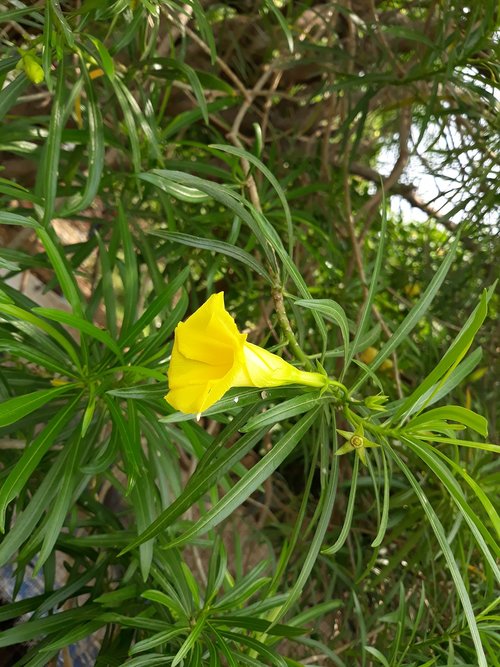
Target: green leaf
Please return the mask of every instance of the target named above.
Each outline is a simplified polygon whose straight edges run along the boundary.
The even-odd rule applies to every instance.
[[[21,215],[4,211],[0,211],[0,222],[4,224],[15,225],[26,227],[34,228],[35,229],[40,228],[40,224],[37,221],[30,217],[22,216]]]
[[[370,371],[375,371],[392,352],[402,343],[428,310],[447,274],[455,257],[457,247],[460,240],[460,236],[458,233],[447,252],[444,260],[425,291],[419,300],[411,310],[388,341],[384,344],[370,366]],[[369,377],[369,372],[366,371],[355,384],[351,391],[352,394],[359,390],[359,389]]]
[[[432,422],[435,420],[448,420],[469,427],[484,437],[488,436],[488,421],[482,416],[468,409],[458,406],[447,406],[433,409],[412,418],[406,426],[404,430],[408,432],[432,430]]]
[[[27,360],[38,365],[40,367],[52,371],[61,375],[75,378],[78,377],[57,359],[35,348],[32,344],[19,342],[9,338],[4,340],[0,339],[0,350],[4,352],[9,356]]]
[[[500,454],[500,445],[489,443],[470,441],[454,438],[438,436],[433,434],[426,435],[420,434],[414,434],[413,438],[430,441],[438,443],[443,443],[467,447],[475,449],[480,449],[485,451],[489,451]]]
[[[172,663],[172,667],[179,665],[195,645],[199,638],[205,628],[208,614],[202,612],[197,619],[189,634],[189,635],[176,654]]]
[[[123,278],[124,288],[124,311],[122,327],[122,335],[126,332],[135,319],[136,314],[139,291],[138,273],[137,260],[135,252],[131,233],[124,209],[120,202],[118,212],[118,222],[124,255],[124,274]]]
[[[145,475],[139,487],[138,485],[133,487],[130,493],[130,497],[136,513],[137,521],[137,531],[139,535],[150,525],[155,521],[156,515],[154,499],[155,491],[152,484]],[[154,538],[141,544],[139,550],[141,573],[143,581],[147,582],[154,554]]]
[[[265,0],[265,5],[269,10],[273,14],[277,20],[285,36],[290,53],[294,53],[294,42],[292,32],[291,32],[283,15],[275,5],[274,0]]]
[[[46,143],[44,147],[42,165],[37,177],[37,192],[44,196],[43,227],[48,227],[54,215],[54,210],[57,190],[61,142],[64,120],[64,100],[66,93],[65,86],[66,78],[65,73],[64,58],[62,58],[57,69],[57,80]]]
[[[448,543],[446,535],[442,524],[420,484],[407,466],[397,454],[387,444],[386,448],[392,458],[408,480],[420,502],[442,551],[449,569],[464,610],[467,621],[475,648],[478,662],[478,667],[488,667],[471,601],[466,587],[459,570],[453,553]]]
[[[189,276],[190,270],[187,266],[169,282],[164,289],[149,305],[140,317],[129,329],[120,340],[120,344],[124,348],[130,345],[146,327],[150,325],[154,318],[160,314],[164,310],[168,308],[173,298],[178,291],[184,284]]]
[[[429,445],[407,436],[402,439],[432,471],[441,482],[455,503],[468,525],[498,582],[500,584],[500,571],[494,559],[500,557],[500,547],[475,511],[470,507],[460,486],[455,478]],[[489,551],[488,544],[492,548],[494,555]]]
[[[152,649],[162,644],[166,644],[179,635],[186,633],[186,627],[178,628],[174,627],[157,633],[146,639],[141,640],[134,644],[134,646],[129,650],[131,655]],[[172,664],[170,659],[168,664]],[[128,661],[126,665],[131,664]],[[153,662],[152,664],[157,664]]]
[[[18,76],[0,91],[0,122],[4,117],[15,104],[18,98],[22,93],[31,83],[24,73],[20,73]]]
[[[40,649],[41,652],[46,653],[60,650],[65,647],[76,644],[82,640],[93,635],[106,623],[101,620],[92,620],[85,623],[80,623],[75,627],[64,633],[55,640]]]
[[[384,473],[384,490],[382,512],[378,532],[371,545],[373,548],[377,548],[382,544],[387,528],[389,516],[390,494],[391,487],[389,473],[386,456],[383,448],[381,449]]]
[[[164,179],[162,181],[158,181],[154,174],[148,173],[142,173],[138,175],[140,179],[155,185],[165,192],[171,195],[180,201],[193,204],[206,202],[210,200],[210,197],[197,189],[179,184],[170,182]]]
[[[155,667],[158,665],[171,665],[172,657],[158,655],[157,653],[149,653],[143,655],[136,658],[130,659],[124,663],[124,667]]]
[[[325,394],[321,395],[320,392],[314,392],[302,394],[282,403],[279,404],[260,414],[253,416],[241,430],[243,432],[249,432],[272,425],[278,422],[284,421],[300,414],[307,412],[315,407],[332,400],[332,396]]]
[[[123,116],[124,123],[126,127],[130,142],[131,152],[131,156],[134,172],[137,173],[141,171],[141,154],[139,137],[134,116],[131,110],[129,102],[122,83],[116,76],[114,79],[110,79],[116,98],[120,106]]]
[[[386,658],[379,650],[374,647],[370,646],[366,646],[366,651],[376,658],[379,663],[383,665],[383,667],[390,667],[390,665]]]
[[[36,307],[32,311],[50,320],[65,324],[76,329],[82,333],[91,337],[102,343],[116,355],[121,362],[124,362],[122,352],[117,344],[105,330],[100,329],[85,319],[67,312],[60,310],[48,308]]]
[[[434,449],[433,452],[440,457],[459,475],[464,479],[473,491],[485,509],[490,519],[499,539],[500,539],[500,518],[493,504],[481,487],[464,469],[464,468],[451,459],[438,449]],[[497,549],[497,544],[493,546]]]
[[[370,314],[377,290],[381,272],[387,236],[387,217],[386,213],[385,198],[382,201],[382,223],[378,245],[377,253],[367,296],[365,300],[352,345],[349,350],[345,365],[345,371],[349,367],[355,355],[360,348],[364,349],[360,344],[363,338],[369,323]]]
[[[63,251],[54,232],[42,228],[38,228],[37,233],[43,245],[53,267],[62,291],[68,302],[77,316],[83,318],[82,297],[73,273],[69,266]]]
[[[309,580],[323,545],[324,539],[331,522],[332,513],[335,501],[339,476],[339,457],[330,455],[331,447],[336,447],[337,441],[335,412],[331,410],[332,424],[327,424],[326,413],[322,417],[319,434],[322,440],[321,457],[321,467],[324,471],[321,478],[321,493],[318,505],[318,512],[319,516],[316,528],[304,558],[302,567],[292,586],[288,591],[286,600],[280,607],[278,613],[273,615],[273,624],[277,622],[282,618],[294,607],[301,595],[304,588]],[[304,498],[304,514],[305,516],[307,498]],[[330,430],[333,435],[333,444],[329,438]],[[310,478],[311,482],[314,471],[311,469]],[[297,532],[302,524],[297,523]],[[303,539],[302,534],[298,533],[298,538]]]
[[[40,390],[20,396],[6,400],[0,406],[0,428],[12,424],[13,424],[62,394],[70,390],[74,389],[74,385],[70,383],[56,388]]]
[[[208,110],[203,88],[200,83],[198,76],[195,70],[185,63],[178,60],[168,59],[164,59],[164,62],[171,67],[177,70],[183,74],[190,84],[202,115],[204,121],[208,126],[209,122]]]
[[[88,604],[83,607],[66,611],[51,615],[41,619],[29,620],[13,627],[0,633],[0,648],[29,641],[45,635],[67,629],[69,627],[77,625],[95,618],[101,609],[96,605]]]
[[[308,629],[304,627],[298,627],[294,617],[294,626],[281,624],[273,624],[264,619],[252,616],[218,616],[211,619],[211,623],[216,626],[221,625],[242,628],[242,629],[265,633],[274,636],[287,637],[291,638],[300,636],[306,634]],[[338,600],[333,607],[338,609]]]
[[[190,541],[195,537],[206,532],[221,522],[246,500],[276,469],[291,453],[314,422],[320,410],[319,406],[315,407],[308,413],[283,436],[273,448],[238,481],[222,499],[218,502],[190,528],[185,531],[181,536],[169,542],[168,548],[177,547]]]
[[[215,40],[211,25],[206,16],[204,9],[199,0],[190,0],[190,5],[193,9],[197,27],[203,40],[209,48],[211,61],[211,64],[214,65],[217,57]]]
[[[142,592],[140,597],[155,602],[165,607],[175,615],[184,620],[188,620],[182,606],[174,599],[162,591],[149,589]]]
[[[322,553],[326,555],[332,555],[338,552],[343,547],[351,529],[352,520],[354,512],[354,505],[356,497],[357,487],[357,483],[359,468],[359,458],[357,455],[354,459],[354,464],[350,484],[350,490],[345,519],[339,536],[334,544],[330,547],[323,548]]]
[[[83,192],[76,194],[63,208],[60,214],[63,217],[68,217],[89,207],[94,200],[99,190],[104,163],[104,152],[105,146],[103,124],[101,112],[96,99],[92,82],[88,73],[85,61],[81,59],[81,70],[85,83],[87,102],[88,134],[88,160],[87,177]]]
[[[137,436],[137,433],[130,428],[130,421],[132,413],[135,413],[135,407],[132,401],[128,400],[129,414],[129,423],[124,418],[122,412],[113,398],[105,393],[104,399],[108,407],[113,424],[113,427],[116,431],[125,461],[129,482],[129,489],[134,486],[137,477],[141,476],[143,471],[143,465],[142,461],[143,457],[140,441]]]
[[[393,421],[403,420],[409,411],[425,393],[429,391],[439,381],[444,382],[453,369],[454,370],[464,356],[471,345],[476,334],[487,315],[488,309],[488,303],[492,295],[492,291],[485,290],[477,307],[470,316],[465,324],[446,353],[436,366],[426,378],[406,400],[397,411],[393,417]],[[439,383],[434,389],[435,393],[441,386]],[[422,410],[426,404],[420,406],[419,410]]]
[[[96,232],[96,237],[99,248],[99,256],[101,268],[102,284],[102,289],[106,315],[106,321],[107,327],[111,336],[116,340],[117,334],[117,308],[115,292],[113,284],[113,272],[110,255],[103,242],[100,235]]]
[[[138,546],[145,541],[160,534],[189,508],[230,470],[249,452],[262,437],[265,431],[263,430],[247,434],[240,438],[231,448],[227,449],[221,457],[212,461],[213,454],[223,447],[234,434],[247,420],[250,411],[242,411],[223,431],[218,438],[214,440],[211,449],[206,452],[195,473],[190,479],[183,492],[173,502],[139,537],[128,545],[121,553],[123,554]]]
[[[90,35],[86,35],[91,41],[99,53],[99,57],[101,62],[102,68],[106,74],[110,79],[113,79],[115,75],[115,68],[113,59],[108,50],[105,46],[98,38],[93,35],[88,34]]]
[[[23,309],[11,304],[0,303],[0,312],[10,316],[15,320],[18,319],[25,321],[40,329],[46,333],[58,343],[66,352],[75,365],[77,369],[81,369],[81,364],[74,346],[65,336],[52,326],[40,318]]]
[[[59,0],[49,0],[49,6],[47,10],[52,12],[52,16],[54,17],[56,25],[58,26],[61,32],[64,36],[67,43],[69,47],[73,48],[75,45],[75,41],[73,33],[66,19],[60,6]]]
[[[77,431],[71,441],[65,444],[68,450],[67,460],[60,481],[60,486],[55,501],[48,514],[43,529],[43,541],[34,572],[35,577],[49,557],[62,529],[65,518],[70,509],[72,503],[78,499],[74,496],[76,487],[81,485],[81,480],[79,475],[78,466],[82,448],[81,432]]]
[[[270,283],[272,282],[268,273],[254,257],[245,251],[231,244],[213,239],[208,239],[177,232],[169,232],[161,230],[149,233],[173,242],[214,252],[230,257],[244,264],[263,277]]]
[[[260,388],[235,388],[230,390],[226,395],[211,407],[204,412],[204,416],[210,417],[216,415],[223,414],[259,403],[265,397],[266,400],[275,400],[288,397],[294,394],[296,390],[283,388],[277,389],[263,390]],[[196,419],[196,414],[187,414],[179,412],[174,413],[161,418],[160,421],[166,423],[177,423]]]
[[[482,356],[482,349],[478,348],[469,355],[449,374],[444,382],[432,386],[421,397],[408,411],[408,416],[419,411],[422,405],[429,406],[437,402],[449,394],[453,389],[461,384],[476,367],[481,360]],[[393,412],[401,406],[405,399],[392,403],[390,412]]]
[[[274,257],[269,244],[270,235],[276,245],[282,245],[275,230],[269,228],[263,233],[261,224],[247,211],[243,205],[243,198],[238,195],[227,187],[198,177],[193,175],[184,173],[179,171],[154,169],[150,173],[149,181],[161,188],[164,181],[170,182],[179,183],[192,187],[205,193],[231,210],[242,220],[246,223],[253,232],[261,245],[269,260],[274,263]]]
[[[33,495],[30,501],[20,514],[16,518],[15,524],[9,531],[0,543],[0,568],[12,559],[12,557],[25,541],[31,537],[42,515],[52,501],[59,487],[60,477],[65,466],[67,452],[63,449],[43,479],[39,487]]]
[[[334,301],[329,299],[300,299],[295,301],[295,305],[307,308],[315,311],[319,313],[324,317],[338,325],[340,329],[343,341],[344,365],[344,369],[347,368],[349,356],[349,327],[346,315],[344,309]],[[340,377],[341,380],[343,376],[345,371],[343,371]]]
[[[246,160],[258,168],[261,172],[269,181],[276,192],[282,206],[287,226],[289,245],[289,252],[291,253],[294,246],[294,236],[293,223],[287,199],[282,187],[272,172],[265,166],[263,162],[252,153],[241,148],[223,144],[213,144],[208,147],[218,150],[237,156]]]
[[[36,437],[31,444],[27,445],[22,455],[8,476],[3,482],[0,491],[0,530],[4,533],[5,523],[5,514],[7,506],[21,491],[45,454],[53,444],[57,436],[70,419],[75,416],[75,409],[81,397],[77,396],[74,400],[63,407],[48,423],[45,427]],[[42,392],[35,392],[37,401],[36,407],[39,407],[68,389],[70,385]],[[0,414],[6,404],[0,405]]]

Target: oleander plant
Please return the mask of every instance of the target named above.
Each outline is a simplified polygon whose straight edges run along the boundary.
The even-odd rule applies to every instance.
[[[500,666],[499,595],[500,476],[496,430],[498,378],[498,214],[500,71],[495,49],[500,23],[497,2],[452,1],[178,0],[4,0],[0,14],[0,666],[195,667],[489,667]]]

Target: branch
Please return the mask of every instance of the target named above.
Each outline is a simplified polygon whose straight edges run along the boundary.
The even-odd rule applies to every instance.
[[[417,187],[413,184],[396,183],[391,188],[390,195],[397,195],[402,197],[413,207],[422,211],[435,220],[453,234],[457,233],[459,228],[458,224],[442,214],[429,203],[425,202],[417,193]],[[350,163],[349,170],[351,174],[378,184],[385,178],[376,170],[368,166],[357,163]],[[473,240],[467,237],[462,237],[463,245],[470,250],[474,250],[478,247]]]

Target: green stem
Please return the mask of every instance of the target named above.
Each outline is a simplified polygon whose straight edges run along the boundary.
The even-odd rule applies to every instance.
[[[291,327],[284,305],[283,293],[280,287],[272,288],[272,295],[279,324],[296,359],[302,363],[308,371],[312,371],[314,368],[311,362],[300,346]]]
[[[334,386],[340,388],[343,393],[346,400],[349,399],[349,392],[346,386],[342,384],[342,383],[335,380],[331,380],[329,377],[328,382],[330,386]]]
[[[346,404],[344,407],[344,412],[346,419],[352,423],[356,426],[360,423],[363,422],[367,430],[382,435],[386,437],[393,437],[400,438],[400,433],[398,429],[388,429],[383,426],[377,425],[372,422],[368,422],[364,419],[358,415],[352,412]]]

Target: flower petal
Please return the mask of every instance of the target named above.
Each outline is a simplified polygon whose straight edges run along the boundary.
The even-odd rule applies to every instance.
[[[223,292],[213,295],[192,315],[184,322],[177,326],[175,333],[179,351],[187,358],[203,362],[211,365],[232,367],[235,348],[241,348],[247,336],[239,333],[234,320],[224,308]]]
[[[168,371],[169,385],[171,389],[184,386],[198,385],[219,379],[227,374],[233,366],[234,356],[231,352],[228,359],[223,359],[221,364],[210,364],[192,359],[185,356],[180,352],[178,336],[175,336],[174,345]]]
[[[185,413],[197,414],[202,413],[218,401],[233,386],[233,380],[236,369],[231,369],[227,374],[222,377],[197,384],[181,385],[171,388],[165,398],[172,407]]]

